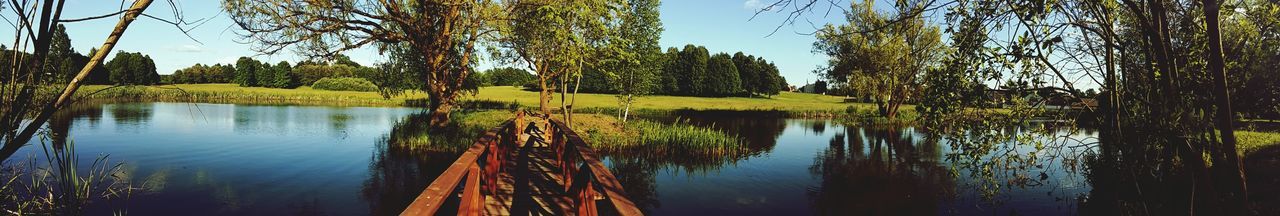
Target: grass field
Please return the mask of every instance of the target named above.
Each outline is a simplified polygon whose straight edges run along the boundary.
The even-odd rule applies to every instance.
[[[93,99],[186,102],[220,102],[325,105],[345,106],[349,105],[366,106],[404,106],[413,101],[423,101],[426,97],[424,93],[415,92],[385,100],[375,92],[334,91],[316,90],[306,86],[295,89],[281,89],[254,87],[240,87],[234,84],[177,84],[171,85],[124,87],[115,87],[96,85],[85,86],[77,94],[89,99]],[[792,112],[842,112],[851,105],[864,110],[874,110],[874,105],[862,103],[844,103],[842,97],[815,94],[784,92],[771,98],[753,98],[735,97],[717,98],[670,96],[649,96],[639,98],[632,108],[638,110],[677,110],[681,109],[704,110],[774,110]],[[461,100],[504,102],[514,102],[527,107],[538,107],[538,92],[526,91],[510,86],[482,87],[478,94],[462,96]],[[576,109],[601,108],[610,109],[619,108],[618,99],[612,94],[577,94]],[[556,94],[552,104],[559,106],[559,94]],[[901,110],[912,110],[911,105],[904,105]],[[103,89],[107,90],[92,94]]]

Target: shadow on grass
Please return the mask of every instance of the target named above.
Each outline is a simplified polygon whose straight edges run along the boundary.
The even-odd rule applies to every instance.
[[[1249,192],[1249,199],[1253,202],[1257,215],[1280,215],[1280,206],[1275,204],[1280,204],[1280,145],[1272,145],[1264,147],[1245,155],[1244,162]]]

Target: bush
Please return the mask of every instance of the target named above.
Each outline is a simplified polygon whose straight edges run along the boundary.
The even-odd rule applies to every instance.
[[[342,78],[322,78],[316,81],[312,86],[313,89],[321,90],[344,91],[355,91],[370,92],[377,91],[377,86],[371,82],[362,78],[340,77]]]

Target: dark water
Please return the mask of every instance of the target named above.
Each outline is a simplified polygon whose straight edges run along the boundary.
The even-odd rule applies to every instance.
[[[388,215],[397,213],[458,156],[456,151],[407,151],[386,145],[392,130],[419,125],[405,122],[419,110],[404,108],[355,108],[166,103],[134,103],[78,107],[51,122],[52,131],[70,134],[83,161],[105,154],[115,162],[123,162],[133,186],[139,188],[125,202],[96,203],[89,208],[90,214],[108,214],[122,209],[133,215]],[[649,157],[642,155],[609,155],[606,161],[636,203],[651,215],[860,215],[1009,214],[1051,215],[1075,214],[1078,201],[1091,189],[1081,175],[1055,166],[1034,170],[1049,173],[1042,186],[1004,188],[992,198],[983,199],[980,180],[964,169],[953,171],[945,157],[951,146],[925,137],[913,128],[845,126],[828,121],[754,117],[747,115],[697,115],[683,117],[694,124],[712,126],[746,138],[749,152],[705,158]],[[38,146],[28,146],[17,157],[40,155]]]

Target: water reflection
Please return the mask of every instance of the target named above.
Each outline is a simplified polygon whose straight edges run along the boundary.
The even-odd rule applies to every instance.
[[[816,214],[825,215],[923,215],[940,213],[940,201],[954,194],[952,187],[953,181],[946,168],[939,165],[935,159],[939,156],[938,143],[934,140],[916,141],[912,135],[903,132],[903,128],[879,127],[857,128],[847,127],[845,131],[832,136],[827,148],[822,151],[809,169],[810,173],[822,179],[818,186],[809,189],[808,193]]]
[[[474,140],[483,129],[463,127],[456,122],[448,127],[441,129],[429,129],[427,123],[430,116],[426,113],[417,113],[408,116],[394,124],[390,131],[374,145],[373,157],[369,165],[368,178],[364,181],[361,196],[369,205],[370,215],[396,215],[405,209],[439,174],[443,173]]]

